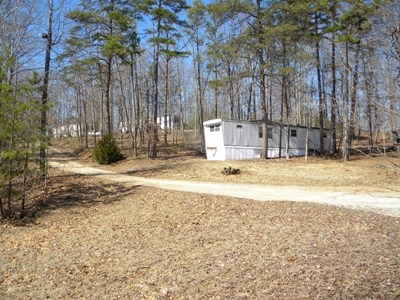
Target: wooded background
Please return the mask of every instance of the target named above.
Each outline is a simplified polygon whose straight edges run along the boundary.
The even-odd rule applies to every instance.
[[[400,4],[396,1],[350,0],[346,1],[312,0],[285,1],[239,0],[195,1],[188,3],[183,0],[92,0],[72,1],[50,0],[5,0],[0,2],[0,137],[1,187],[11,186],[17,177],[27,189],[29,165],[39,156],[40,178],[45,178],[45,154],[48,136],[77,135],[86,147],[95,136],[122,131],[129,134],[133,156],[137,155],[138,144],[147,144],[148,157],[157,158],[157,144],[178,143],[177,135],[188,128],[197,132],[204,148],[203,121],[216,118],[263,121],[263,136],[267,137],[267,120],[288,124],[318,127],[332,129],[335,149],[346,161],[356,140],[366,135],[370,150],[379,143],[392,144],[392,134],[400,129],[399,102],[400,70]],[[263,157],[267,158],[268,139],[264,138]],[[13,192],[8,187],[6,194]]]

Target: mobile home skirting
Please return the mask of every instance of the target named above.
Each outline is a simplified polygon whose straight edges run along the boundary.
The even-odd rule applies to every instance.
[[[206,154],[207,160],[240,160],[261,158],[261,154],[262,150],[261,147],[256,147],[252,148],[248,147],[230,146],[226,146],[218,151],[216,147],[210,147],[206,148]],[[289,156],[305,156],[305,149],[289,149]],[[268,158],[279,158],[279,148],[268,148]],[[286,156],[286,149],[281,149],[281,156],[284,157]],[[309,149],[310,154],[316,149]]]

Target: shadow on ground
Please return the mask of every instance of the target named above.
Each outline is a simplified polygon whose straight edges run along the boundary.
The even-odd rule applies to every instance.
[[[32,198],[27,206],[21,225],[34,222],[40,217],[58,209],[66,209],[78,207],[89,207],[101,204],[111,204],[120,201],[126,196],[135,192],[138,187],[127,187],[117,183],[105,183],[98,180],[94,180],[87,176],[72,174],[60,174],[50,176],[47,191],[45,192],[37,192]]]

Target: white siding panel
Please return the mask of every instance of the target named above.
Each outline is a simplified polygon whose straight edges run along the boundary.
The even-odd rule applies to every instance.
[[[245,147],[233,147],[227,146],[226,148],[225,146],[226,155],[226,159],[229,160],[238,160],[251,159],[260,158],[261,152],[261,148]]]
[[[210,127],[205,127],[205,136],[206,146],[209,147],[214,147],[223,146],[224,142],[223,141],[223,135],[221,127],[220,130],[211,132],[210,129]]]
[[[233,126],[234,124],[231,122],[224,122],[223,125],[223,131],[224,145],[238,145],[238,141],[240,140],[240,137],[236,136],[235,133]]]
[[[208,160],[225,160],[225,156],[223,136],[223,130],[221,120],[218,120],[218,119],[213,122],[207,121],[208,125],[204,127],[205,135],[206,151],[206,155]],[[219,130],[215,131],[216,125],[220,125]],[[212,132],[210,126],[213,126],[214,130]]]
[[[225,149],[222,147],[208,147],[207,146],[206,151],[207,160],[225,160]]]
[[[253,124],[246,122],[242,122],[238,121],[238,122],[225,121],[223,124],[224,145],[229,146],[242,146],[257,147],[262,145],[258,136],[258,124]]]
[[[279,157],[279,148],[270,148],[269,146],[268,153],[268,157],[271,158],[275,158]]]

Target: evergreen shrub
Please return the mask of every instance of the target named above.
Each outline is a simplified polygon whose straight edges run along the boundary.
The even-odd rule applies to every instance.
[[[120,161],[123,157],[121,152],[113,137],[109,134],[104,136],[101,140],[97,142],[95,147],[93,151],[93,157],[96,162],[100,164],[109,164]]]

